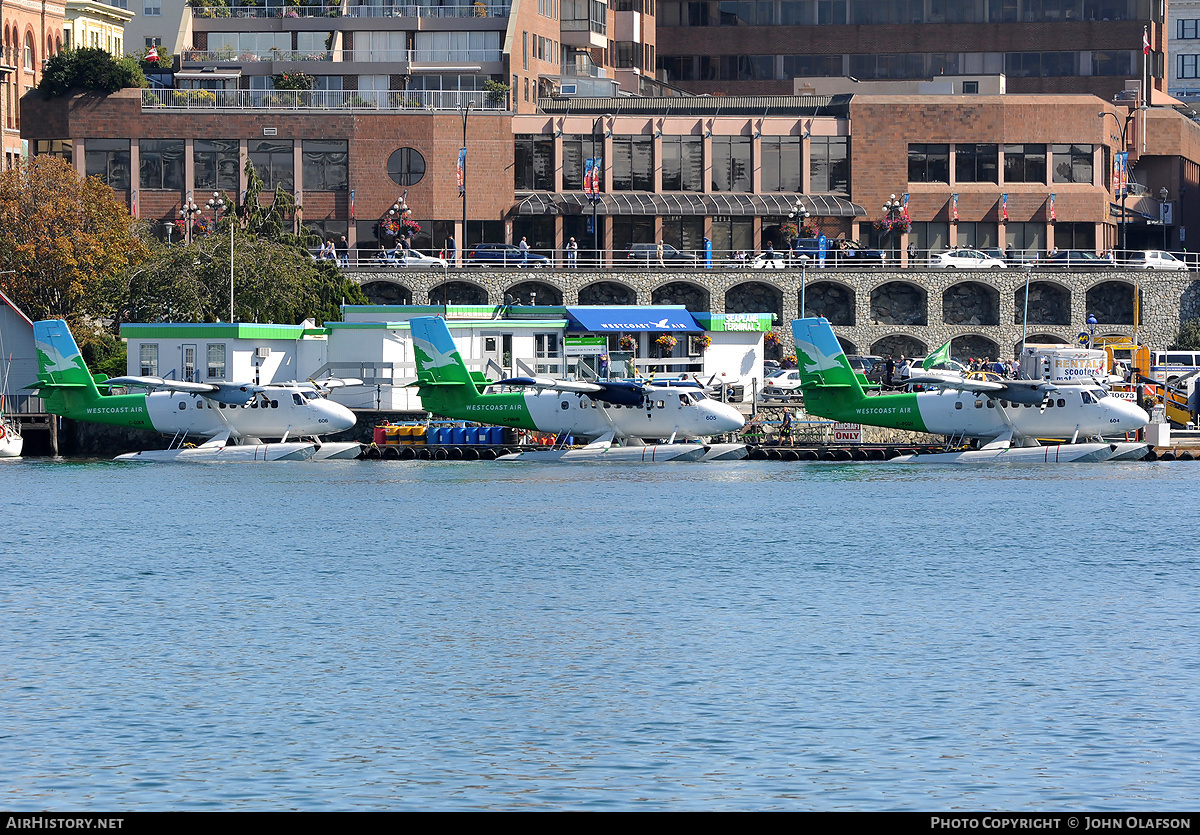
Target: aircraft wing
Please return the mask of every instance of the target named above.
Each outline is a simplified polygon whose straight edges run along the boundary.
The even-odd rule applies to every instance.
[[[343,387],[366,385],[362,379],[352,378],[328,378],[319,380],[310,380],[309,382],[321,389],[325,390]]]
[[[529,377],[516,377],[498,381],[495,385],[523,386],[543,390],[549,390],[586,395],[593,400],[624,405],[641,406],[644,396],[643,384],[627,381],[588,382]]]
[[[154,390],[168,390],[198,394],[211,394],[218,391],[218,386],[214,384],[197,383],[188,381],[179,381],[149,376],[125,376],[112,378],[103,381],[98,385],[113,386],[133,386],[142,387]]]
[[[982,394],[989,397],[1010,400],[1016,403],[1040,404],[1048,394],[1058,390],[1058,385],[1038,380],[989,380],[966,377],[960,374],[927,371],[908,378],[907,383],[916,385],[935,386],[946,389]]]

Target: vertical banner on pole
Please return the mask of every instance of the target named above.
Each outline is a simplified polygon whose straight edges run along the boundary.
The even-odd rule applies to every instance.
[[[465,162],[467,149],[464,147],[459,149],[456,170],[458,187],[460,196],[465,196]]]

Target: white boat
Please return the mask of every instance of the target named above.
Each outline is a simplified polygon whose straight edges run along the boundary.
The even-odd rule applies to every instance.
[[[1010,464],[1083,463],[1117,460],[1138,460],[1146,455],[1148,448],[1145,444],[1127,443],[1075,443],[1025,447],[990,448],[952,452],[917,454],[901,456],[891,459],[890,463]]]
[[[22,455],[23,447],[23,438],[16,423],[5,416],[0,405],[0,459],[18,458]]]

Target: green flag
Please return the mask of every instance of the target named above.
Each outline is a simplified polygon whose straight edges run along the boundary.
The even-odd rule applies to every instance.
[[[935,352],[926,357],[922,364],[922,369],[929,369],[950,361],[950,341],[948,341]]]

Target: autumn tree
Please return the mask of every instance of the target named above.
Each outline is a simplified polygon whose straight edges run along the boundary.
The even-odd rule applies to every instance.
[[[0,175],[0,287],[34,319],[63,318],[74,323],[86,318],[109,319],[129,267],[145,258],[149,250],[135,234],[130,213],[110,187],[93,178],[82,178],[69,163],[56,157],[41,154]]]

